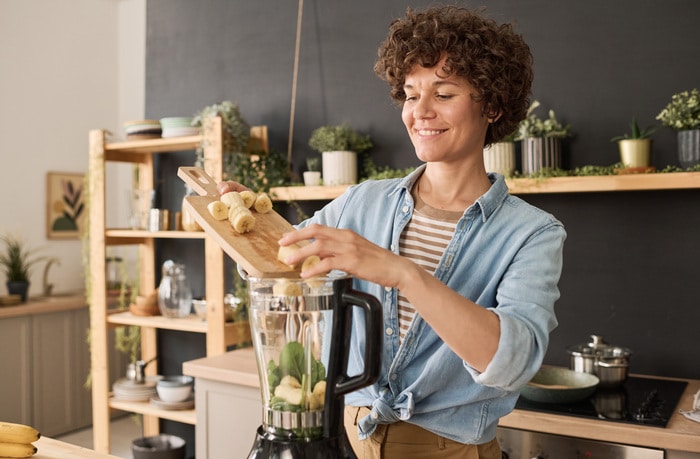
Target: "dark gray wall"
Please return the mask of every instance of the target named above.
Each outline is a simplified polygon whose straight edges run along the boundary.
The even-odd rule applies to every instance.
[[[569,235],[561,284],[562,297],[557,306],[560,321],[547,356],[548,363],[567,365],[566,346],[587,341],[589,333],[601,333],[611,342],[633,348],[632,372],[700,378],[697,353],[700,348],[697,270],[700,248],[697,233],[700,217],[700,190],[526,196],[527,200],[555,214],[566,225]],[[696,26],[700,5],[696,0],[599,0],[559,2],[540,0],[496,0],[487,2],[486,13],[500,21],[514,21],[534,51],[536,76],[533,93],[545,110],[554,109],[561,121],[572,124],[575,135],[566,145],[569,166],[614,164],[619,155],[610,137],[625,132],[633,115],[644,126],[649,125],[675,92],[700,85],[700,29]],[[224,100],[236,101],[250,124],[268,124],[272,149],[287,150],[297,2],[234,0],[148,0],[146,110],[149,118],[192,114],[204,106]],[[311,130],[320,125],[347,121],[360,130],[370,133],[377,147],[371,153],[377,163],[400,167],[417,164],[396,108],[390,102],[386,85],[373,74],[372,67],[378,46],[391,19],[401,15],[409,3],[419,7],[433,2],[306,0],[304,13],[294,141],[294,161],[297,172],[310,150],[306,143]],[[177,160],[161,164],[164,196],[170,196],[167,205],[178,209],[183,189],[173,174],[178,162],[189,164],[194,156],[181,154]],[[655,139],[653,159],[654,166],[677,165],[674,133],[660,126]],[[184,256],[177,243],[160,246],[162,257]],[[479,6],[481,2],[460,2],[467,6]]]

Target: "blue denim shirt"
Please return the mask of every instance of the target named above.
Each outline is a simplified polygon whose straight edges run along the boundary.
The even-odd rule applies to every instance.
[[[381,375],[375,384],[347,395],[345,401],[348,406],[371,406],[372,413],[359,421],[360,439],[368,438],[378,423],[409,422],[452,440],[469,444],[480,444],[494,439],[499,418],[509,413],[516,403],[520,388],[528,382],[540,366],[548,346],[549,334],[557,325],[553,305],[559,297],[558,282],[562,266],[562,250],[566,234],[562,224],[549,214],[509,194],[503,176],[489,173],[492,187],[465,211],[435,273],[435,277],[457,292],[499,316],[501,331],[497,352],[483,373],[478,372],[455,354],[417,313],[403,342],[399,344],[399,325],[397,315],[397,290],[356,279],[355,288],[372,294],[382,303],[384,321]],[[349,189],[302,224],[317,223],[334,227],[351,229],[376,244],[398,253],[400,235],[411,217],[415,205],[409,190],[422,172],[423,166],[406,178],[364,182]],[[362,369],[364,326],[361,314],[354,314],[354,327],[348,367],[348,375],[358,374]]]

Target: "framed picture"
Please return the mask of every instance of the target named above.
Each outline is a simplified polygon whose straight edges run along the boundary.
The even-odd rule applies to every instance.
[[[84,227],[87,210],[85,204],[84,174],[72,173],[49,172],[47,176],[46,197],[47,239],[79,239]]]

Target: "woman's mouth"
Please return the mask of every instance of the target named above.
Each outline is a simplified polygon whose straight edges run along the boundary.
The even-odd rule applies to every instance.
[[[433,136],[438,135],[446,131],[446,129],[441,130],[435,129],[420,129],[416,130],[417,134],[421,136]]]

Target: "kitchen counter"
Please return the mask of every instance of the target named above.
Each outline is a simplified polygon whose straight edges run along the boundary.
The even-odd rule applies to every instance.
[[[38,441],[33,443],[37,448],[37,453],[31,459],[119,459],[116,456],[98,453],[96,451],[84,448],[47,437],[41,437]]]
[[[578,437],[610,442],[700,453],[700,423],[689,420],[677,412],[680,408],[691,409],[694,395],[700,388],[700,380],[687,380],[688,385],[666,428],[652,427],[600,420],[593,420],[562,415],[556,415],[516,409],[501,420],[500,425],[504,427],[549,433],[558,435]],[[252,348],[247,348],[230,352],[220,355],[191,361],[183,363],[183,373],[198,378],[252,388],[260,388],[254,354]]]
[[[0,306],[0,319],[23,316],[49,313],[65,311],[87,307],[87,301],[84,294],[56,295],[56,296],[33,298],[29,298],[27,302],[9,306]]]

